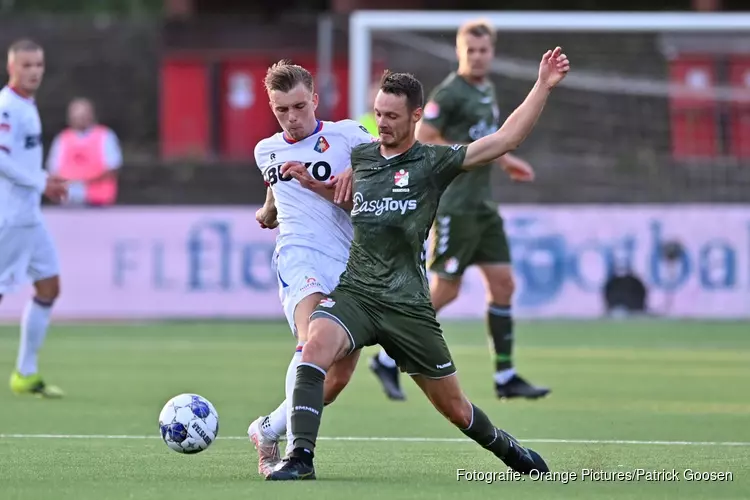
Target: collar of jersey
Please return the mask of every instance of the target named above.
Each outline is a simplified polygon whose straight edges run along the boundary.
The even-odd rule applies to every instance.
[[[289,144],[294,144],[298,142],[302,141],[318,133],[322,130],[323,126],[323,122],[321,120],[317,120],[317,124],[315,130],[308,136],[304,138],[299,140],[295,140],[291,138],[287,137],[286,133],[282,131],[282,136],[285,142]]]
[[[24,93],[18,89],[17,89],[10,85],[5,86],[17,97],[27,102],[34,103],[34,98],[35,97],[31,96],[24,95]]]
[[[376,157],[379,161],[379,166],[382,167],[397,164],[404,162],[410,162],[424,158],[424,152],[418,147],[422,145],[419,141],[415,141],[412,147],[395,157],[387,159],[380,153],[380,143],[372,143],[377,144],[377,148],[375,148],[375,153]]]
[[[465,78],[456,72],[455,75],[463,84],[463,85],[467,86],[473,90],[485,96],[491,88],[491,84],[489,80],[485,80],[485,81],[482,87],[476,85],[470,82]]]

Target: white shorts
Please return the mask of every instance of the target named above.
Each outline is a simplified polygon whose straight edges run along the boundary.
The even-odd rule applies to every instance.
[[[305,247],[294,246],[290,247],[282,247],[274,257],[274,263],[279,283],[279,293],[285,316],[294,335],[297,333],[294,318],[294,313],[297,306],[305,297],[315,293],[330,294],[339,283],[339,279],[346,267],[346,262],[334,259],[316,250]]]
[[[34,282],[59,275],[59,261],[57,252],[49,232],[44,224],[39,224],[32,226],[21,226],[17,227],[7,226],[0,227],[0,294],[5,294],[13,291],[19,286],[25,284],[30,280]]]

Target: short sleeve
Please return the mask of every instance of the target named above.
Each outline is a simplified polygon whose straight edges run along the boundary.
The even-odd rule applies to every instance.
[[[346,135],[350,148],[352,149],[362,144],[373,142],[377,139],[369,132],[365,126],[358,122],[353,120],[347,120]]]
[[[434,178],[438,187],[441,191],[445,190],[452,181],[459,175],[464,172],[463,164],[467,151],[468,146],[456,144],[451,146],[443,145],[431,145],[427,147],[431,149],[431,156],[433,164],[433,172]]]
[[[437,130],[443,133],[446,126],[450,121],[455,107],[455,100],[450,91],[446,88],[439,88],[429,99],[425,106],[422,120],[433,127]]]
[[[266,165],[269,160],[268,153],[268,149],[266,145],[266,140],[262,140],[256,144],[256,146],[254,149],[254,156],[255,162],[258,168],[262,171],[265,169]]]

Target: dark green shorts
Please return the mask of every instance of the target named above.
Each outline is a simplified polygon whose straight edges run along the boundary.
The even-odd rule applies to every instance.
[[[438,214],[431,230],[431,238],[432,242],[430,255],[429,270],[445,278],[456,278],[462,276],[466,268],[474,264],[509,264],[511,260],[510,250],[504,227],[503,218],[495,212],[477,215],[469,214],[452,215]]]
[[[395,360],[401,370],[411,375],[421,375],[431,378],[441,378],[452,375],[457,371],[431,305],[393,304],[377,301],[368,296],[345,289],[338,288],[326,298],[324,298],[311,315],[311,319],[324,318],[330,319],[341,325],[349,336],[352,346],[351,351],[378,344]]]

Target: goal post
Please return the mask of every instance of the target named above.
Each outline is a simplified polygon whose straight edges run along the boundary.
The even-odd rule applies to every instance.
[[[518,151],[539,173],[532,189],[508,185],[500,174],[493,182],[495,196],[504,203],[609,203],[750,202],[750,13],[682,13],[490,12],[456,11],[445,12],[359,11],[350,17],[350,116],[356,118],[370,111],[369,94],[374,66],[415,73],[429,94],[456,67],[455,32],[466,21],[484,17],[497,29],[496,53],[488,69],[496,90],[501,121],[521,103],[537,78],[540,56],[548,49],[560,44],[572,61],[572,69],[545,110],[544,118]]]
[[[468,20],[479,18],[488,19],[499,32],[628,32],[715,33],[750,32],[750,13],[723,13],[671,12],[654,13],[636,12],[594,12],[482,11],[373,11],[363,10],[352,13],[349,20],[349,58],[350,78],[349,107],[352,116],[360,116],[367,112],[367,98],[371,79],[372,55],[372,34],[376,31],[431,31],[454,30]]]

